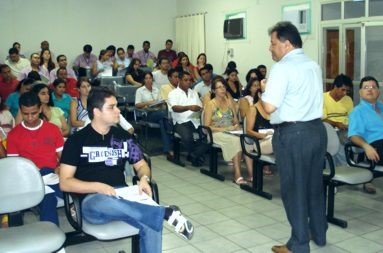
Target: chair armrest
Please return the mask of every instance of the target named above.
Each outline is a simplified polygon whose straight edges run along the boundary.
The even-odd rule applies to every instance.
[[[210,127],[202,125],[201,124],[198,128],[199,139],[205,143],[211,146],[213,143],[214,142],[213,139],[212,131],[211,131]]]
[[[324,178],[325,176],[327,180],[329,180],[333,178],[335,174],[335,167],[333,159],[330,153],[326,152],[325,157],[325,158],[328,163],[330,171],[330,174],[328,175],[324,175]],[[325,163],[324,165],[324,169],[326,169]]]
[[[372,170],[373,170],[375,166],[374,162],[366,158],[364,150],[359,146],[351,142],[347,142],[344,146],[345,154],[347,163],[351,166],[356,167]],[[363,158],[363,163],[359,160],[362,156]]]
[[[253,159],[259,159],[261,155],[261,150],[259,142],[260,141],[256,138],[247,134],[241,134],[240,136],[240,140],[242,151],[245,155]],[[246,148],[246,145],[254,145],[255,144],[257,149],[250,153]]]
[[[81,231],[82,229],[82,216],[81,203],[81,199],[80,194],[68,192],[63,192],[64,200],[64,206],[65,212],[67,219],[72,227],[77,231]],[[72,216],[71,210],[71,206],[75,207],[74,208],[75,213],[75,217]],[[72,199],[72,203],[70,202],[70,198]]]

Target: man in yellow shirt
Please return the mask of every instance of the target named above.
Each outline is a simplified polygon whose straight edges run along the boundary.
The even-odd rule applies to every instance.
[[[176,88],[177,88],[179,81],[179,75],[178,70],[174,69],[169,69],[167,76],[168,74],[169,83],[161,86],[160,93],[162,99],[167,100],[169,92]]]
[[[340,130],[347,130],[348,126],[348,114],[352,111],[353,107],[353,102],[351,98],[347,95],[350,91],[352,87],[352,81],[347,75],[341,74],[336,77],[334,81],[332,90],[324,93],[323,121],[328,123],[334,127],[338,128]]]

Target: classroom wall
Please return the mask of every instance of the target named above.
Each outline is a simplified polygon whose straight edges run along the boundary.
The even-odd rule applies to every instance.
[[[268,35],[268,29],[277,22],[281,20],[282,14],[282,6],[310,2],[312,6],[314,15],[312,19],[314,21],[318,19],[319,5],[319,1],[308,1],[276,0],[238,0],[234,1],[226,0],[211,0],[207,1],[203,0],[177,0],[177,14],[180,15],[203,12],[207,12],[205,17],[206,31],[206,50],[208,61],[213,64],[216,73],[222,74],[226,66],[228,61],[233,60],[237,63],[237,67],[240,73],[240,77],[244,85],[245,76],[248,70],[262,64],[266,65],[270,69],[273,63],[270,52],[268,51],[270,39]],[[237,12],[246,12],[247,16],[247,35],[246,39],[236,40],[225,40],[223,37],[223,26],[225,15]],[[302,36],[305,52],[312,58],[317,61],[318,59],[318,22],[313,22],[311,34]],[[235,55],[231,58],[226,53],[228,48],[233,48]],[[191,59],[194,63],[197,59]]]
[[[66,54],[70,62],[81,52],[84,44],[89,43],[93,45],[93,53],[98,55],[100,50],[113,43],[117,47],[121,46],[126,50],[127,44],[133,44],[137,50],[141,50],[143,41],[148,39],[151,43],[151,50],[156,53],[164,47],[165,41],[169,38],[174,39],[175,30],[174,19],[176,15],[176,0],[163,0],[159,1],[153,0],[140,1],[130,0],[27,0],[0,0],[0,17],[1,22],[0,31],[0,63],[7,56],[8,50],[14,41],[21,42],[21,50],[28,58],[31,52],[40,50],[40,42],[48,39],[52,51],[56,56],[62,53]]]

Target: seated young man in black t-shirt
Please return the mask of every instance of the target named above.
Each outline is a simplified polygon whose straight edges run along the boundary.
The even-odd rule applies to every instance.
[[[65,144],[61,159],[60,172],[60,187],[63,191],[84,194],[82,205],[84,219],[93,224],[102,224],[114,220],[122,220],[140,229],[140,252],[161,252],[163,219],[167,220],[169,224],[174,225],[177,233],[186,239],[191,239],[194,232],[192,224],[184,217],[176,206],[167,207],[147,205],[122,199],[116,197],[116,187],[125,186],[124,165],[126,161],[132,164],[139,178],[139,190],[144,192],[151,196],[151,189],[149,185],[150,169],[142,156],[142,152],[133,140],[131,135],[127,132],[114,126],[119,120],[120,113],[114,93],[105,87],[96,87],[91,90],[87,103],[88,113],[92,123],[68,138]]]

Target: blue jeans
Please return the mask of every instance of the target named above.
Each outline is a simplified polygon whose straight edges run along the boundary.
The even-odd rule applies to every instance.
[[[59,188],[59,184],[54,184],[56,185],[50,185],[48,186],[56,192],[47,194],[46,193],[43,199],[40,203],[39,205],[40,213],[40,221],[49,221],[56,224],[59,227],[59,223],[57,211],[57,198],[55,197],[63,198],[63,194],[61,190]],[[43,176],[52,173],[54,173],[54,169],[48,168],[41,168],[39,173]]]
[[[104,224],[114,220],[123,221],[139,229],[140,241],[140,253],[160,253],[162,250],[162,235],[163,221],[165,212],[165,208],[161,206],[151,206],[114,197],[96,193],[97,194],[90,194],[86,196],[82,203],[82,212],[84,219],[93,224]]]
[[[171,141],[171,137],[168,133],[167,128],[166,130],[166,125],[163,120],[163,118],[167,116],[167,111],[163,110],[160,110],[156,111],[150,111],[147,113],[147,117],[146,119],[148,122],[157,123],[160,125],[161,138],[163,143],[163,151],[166,152],[170,151]]]

